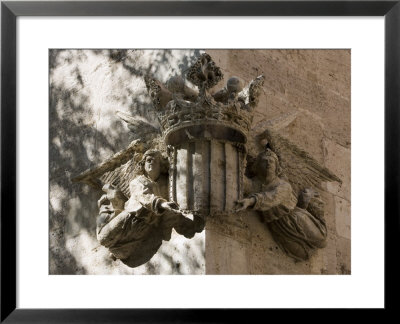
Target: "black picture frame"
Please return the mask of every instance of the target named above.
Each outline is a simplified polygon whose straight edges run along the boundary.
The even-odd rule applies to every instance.
[[[252,317],[265,310],[230,310],[216,309],[212,310],[162,309],[16,309],[16,206],[16,162],[16,138],[17,134],[16,115],[16,43],[17,39],[16,20],[18,16],[385,16],[385,207],[385,310],[396,309],[396,299],[390,297],[398,286],[398,276],[395,272],[397,268],[392,265],[398,252],[399,222],[400,207],[399,182],[400,178],[399,167],[400,146],[399,139],[400,115],[399,111],[400,93],[400,0],[394,1],[152,1],[148,2],[142,1],[117,2],[105,1],[76,2],[44,1],[15,2],[5,1],[1,3],[1,322],[12,323],[65,323],[114,322],[118,323],[137,322],[177,322],[181,323],[206,322],[232,322],[244,313]],[[375,194],[371,188],[371,196]]]

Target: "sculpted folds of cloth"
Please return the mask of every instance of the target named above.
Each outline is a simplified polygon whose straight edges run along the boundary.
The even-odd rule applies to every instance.
[[[138,171],[144,173],[137,176],[130,182],[129,187],[131,196],[127,201],[121,192],[109,185],[102,187],[106,193],[99,200],[100,211],[97,220],[97,237],[100,243],[109,249],[113,257],[120,259],[129,266],[133,267],[141,264],[152,256],[162,244],[162,240],[170,240],[172,228],[189,238],[195,234],[194,224],[180,213],[175,202],[166,201],[167,189],[165,175],[162,174],[162,154],[154,149],[146,152],[138,165]],[[123,210],[120,206],[124,204]]]
[[[324,247],[326,243],[327,232],[325,221],[323,214],[323,203],[319,198],[318,193],[311,189],[307,189],[300,194],[300,199],[298,200],[290,183],[279,177],[281,173],[281,169],[278,158],[270,149],[266,149],[266,151],[259,154],[256,163],[256,175],[253,182],[254,193],[250,194],[247,198],[237,201],[237,211],[241,211],[247,208],[256,210],[260,212],[262,219],[268,226],[275,240],[286,253],[297,260],[307,260],[314,249]]]

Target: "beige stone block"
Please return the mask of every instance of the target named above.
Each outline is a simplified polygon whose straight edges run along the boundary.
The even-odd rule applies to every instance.
[[[351,242],[348,238],[338,237],[337,240],[337,272],[340,274],[351,274]]]
[[[235,239],[234,238],[223,234],[214,230],[206,229],[206,252],[205,254],[206,274],[249,274],[247,254],[248,245]],[[208,228],[212,226],[207,225]]]
[[[325,204],[324,211],[324,216],[326,221],[326,225],[329,233],[330,230],[331,231],[336,232],[335,211],[335,203],[334,196],[330,193],[326,191],[321,191],[320,193],[321,197]]]
[[[310,274],[311,265],[315,262],[311,258],[309,261],[297,262],[285,254],[278,246],[274,240],[267,226],[260,221],[259,215],[255,212],[245,212],[242,217],[246,227],[249,232],[249,236],[251,240],[251,246],[249,246],[248,255],[249,264],[248,265],[249,274]]]
[[[335,197],[335,210],[336,226],[336,230],[338,235],[347,239],[351,239],[351,220],[350,216],[351,210],[351,206],[349,202],[339,197]]]
[[[335,195],[343,198],[349,201],[351,200],[351,150],[342,146],[337,144],[329,139],[323,139],[324,155],[324,163],[326,167],[342,180],[342,184],[335,182],[331,182],[327,183],[327,190],[331,193]]]
[[[327,273],[327,269],[324,256],[324,251],[319,249],[314,252],[314,253],[310,258],[309,263],[310,261],[310,274],[325,274]]]
[[[220,50],[213,49],[205,51],[212,57],[214,61],[217,65],[218,66],[225,71],[230,67],[228,63],[229,58],[229,51],[224,50]],[[224,76],[225,78],[225,73]]]
[[[326,271],[326,274],[337,274],[337,255],[336,236],[334,232],[335,231],[328,231],[327,244],[326,246],[322,251],[324,255],[324,263]]]
[[[295,120],[289,125],[285,129],[280,130],[280,134],[289,139],[291,143],[293,143],[310,154],[316,160],[321,163],[323,162],[323,149],[321,139],[323,137],[324,127],[320,120],[320,118],[315,114],[310,113],[305,110],[301,110],[298,114]]]
[[[268,229],[264,228],[264,232],[260,235],[253,238],[251,249],[249,256],[249,274],[310,274],[311,269],[310,266],[313,262],[312,258],[307,261],[297,262],[285,254],[277,245],[273,239]]]

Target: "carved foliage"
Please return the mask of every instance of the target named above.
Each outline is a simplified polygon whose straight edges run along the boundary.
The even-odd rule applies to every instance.
[[[148,76],[146,76],[145,79],[145,83],[149,94],[156,110],[160,110],[164,108],[167,103],[171,100],[172,100],[172,95],[170,91],[159,81],[155,79]]]
[[[201,89],[202,88],[209,89],[216,85],[224,77],[219,67],[216,66],[210,55],[203,53],[195,63],[189,70],[187,74],[188,80]]]
[[[257,106],[264,82],[265,78],[262,74],[255,79],[244,89],[239,93],[239,100],[243,101],[248,109],[251,110],[255,108]]]

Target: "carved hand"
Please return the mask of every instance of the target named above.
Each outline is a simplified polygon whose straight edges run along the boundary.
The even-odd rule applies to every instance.
[[[172,212],[176,214],[181,214],[181,213],[178,206],[175,202],[169,201],[161,203],[161,206],[164,210]]]
[[[313,190],[309,188],[305,188],[300,194],[299,197],[298,206],[301,208],[305,209],[307,208],[310,201],[316,194],[317,193]]]
[[[252,207],[256,202],[255,198],[253,197],[248,197],[250,198],[245,198],[241,200],[236,201],[236,206],[235,211],[237,212],[242,211],[248,208],[248,207]]]

